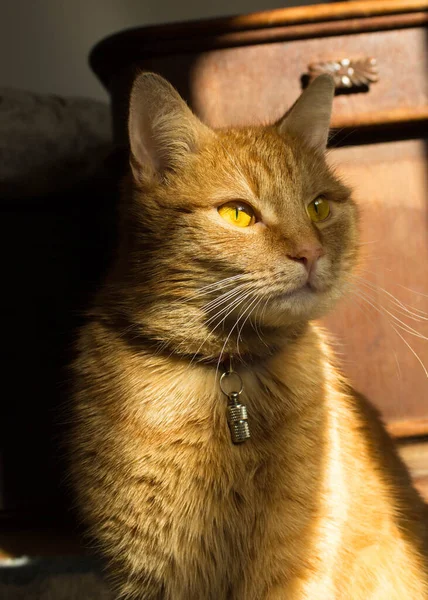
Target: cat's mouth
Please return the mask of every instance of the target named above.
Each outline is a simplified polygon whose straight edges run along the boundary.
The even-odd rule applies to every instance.
[[[333,286],[332,284],[326,285],[322,285],[307,281],[304,285],[299,285],[294,288],[281,292],[272,298],[273,306],[281,311],[285,309],[286,311],[290,310],[294,313],[296,310],[305,312],[314,310],[315,306],[321,306],[328,302]]]
[[[284,300],[291,299],[293,300],[298,299],[310,298],[315,295],[319,295],[331,288],[332,282],[327,280],[321,274],[312,272],[303,276],[296,278],[295,282],[290,282],[291,284],[290,288],[280,292],[275,298]]]
[[[319,290],[311,283],[308,281],[304,284],[296,287],[290,290],[281,293],[277,298],[280,299],[288,299],[300,297],[304,297],[312,294],[319,293]]]

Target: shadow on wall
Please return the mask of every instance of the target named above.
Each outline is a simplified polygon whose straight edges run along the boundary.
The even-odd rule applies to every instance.
[[[71,2],[59,2],[55,0],[45,0],[41,2],[30,2],[23,0],[3,3],[0,24],[0,85],[46,93],[84,96],[106,100],[106,94],[89,69],[87,63],[87,58],[91,48],[100,40],[120,30],[153,24],[245,13],[299,5],[320,3],[312,0],[222,0],[212,3],[195,0],[161,0],[145,2],[138,0],[90,0],[75,0]]]

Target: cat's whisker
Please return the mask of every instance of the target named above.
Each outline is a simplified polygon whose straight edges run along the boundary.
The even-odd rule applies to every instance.
[[[250,294],[250,292],[242,298],[242,288],[244,288],[244,293],[247,284],[240,284],[239,286],[221,295],[206,305],[207,308],[210,304],[212,305],[207,312],[210,312],[219,306],[228,302],[228,304],[220,310],[207,321],[206,320],[206,325],[210,324],[220,317],[224,313],[226,313],[223,319],[216,325],[192,357],[190,364],[192,364],[210,335],[214,332],[234,309]],[[160,344],[155,353],[157,355],[161,354],[169,344],[166,341]],[[170,356],[175,352],[171,351]],[[216,305],[211,304],[214,302],[216,302]]]
[[[329,144],[344,130],[343,126],[342,128],[335,129],[331,129],[329,133],[329,139],[328,137]],[[330,150],[326,151],[329,152],[329,151]]]
[[[374,318],[368,309],[367,310],[364,304],[360,305],[360,304],[356,302],[355,306],[361,310],[365,317],[369,319],[372,323],[373,324],[375,324],[375,320]],[[350,290],[356,300],[364,300],[357,294],[356,294],[354,289]]]
[[[202,287],[197,290],[200,292],[204,292],[213,288],[215,288],[220,285],[225,285],[223,284],[231,282],[233,283],[237,281],[235,280],[241,279],[247,277],[247,273],[243,273],[239,274],[228,277],[222,279]]]
[[[424,336],[411,328],[405,325],[399,325],[401,324],[397,322],[394,324],[402,330],[417,338],[422,339],[425,341],[428,341],[428,337]]]
[[[402,378],[400,365],[399,362],[397,353],[394,348],[391,348],[391,349],[393,353],[396,364],[397,370],[397,377],[398,381],[401,381]]]
[[[408,342],[399,332],[393,324],[391,324],[392,327],[396,333],[402,340],[410,350],[416,358],[420,364],[423,369],[426,376],[428,379],[428,371],[423,362],[417,353]]]
[[[209,302],[201,307],[204,312],[211,312],[215,308],[239,293],[243,289],[248,288],[248,283],[252,283],[251,284],[254,289],[256,293],[259,289],[261,292],[264,288],[264,281],[258,281],[259,285],[255,285],[251,282],[248,282],[242,283],[237,286],[232,290],[227,291],[213,299]]]
[[[265,304],[263,308],[261,317],[264,318],[267,308],[268,305],[273,296],[273,295],[271,292],[266,299],[266,300]]]
[[[361,310],[364,316],[370,320],[372,324],[375,324],[375,320],[372,314],[366,308],[364,304],[361,305],[357,302],[355,302],[355,306]],[[391,348],[392,352],[393,352],[396,363],[397,369],[397,376],[398,380],[401,380],[401,370],[397,354],[394,348]],[[355,290],[350,290],[356,301],[357,300],[361,300],[364,301],[361,297],[355,294]]]
[[[409,288],[398,283],[395,284],[395,285],[413,293],[419,295],[423,297],[428,298],[428,294],[423,293],[419,291]]]
[[[215,321],[221,315],[225,312],[229,310],[229,308],[232,308],[232,312],[235,306],[240,303],[240,298],[242,297],[242,293],[241,291],[237,294],[238,298],[234,297],[229,299],[230,301],[226,306],[216,312],[216,314],[211,317],[206,321],[205,320],[205,325],[208,325]],[[248,292],[245,296],[246,297],[252,293]],[[227,314],[225,318],[231,313],[227,312]],[[244,293],[245,295],[245,290]]]
[[[245,301],[247,297],[252,293],[248,292],[247,294],[243,293],[236,299],[235,299],[224,308],[217,313],[206,322],[205,325],[209,324],[214,320],[221,316],[225,312],[226,312],[225,316],[215,326],[212,330],[209,330],[208,334],[204,340],[194,354],[189,364],[189,366],[193,363],[196,357],[199,353],[207,341],[212,335],[215,331],[227,318],[241,303]]]
[[[247,274],[240,274],[234,276],[223,279],[198,289],[195,293],[188,297],[183,300],[186,302],[188,302],[218,290],[224,287],[234,285],[238,281],[249,277]]]
[[[253,306],[248,315],[244,321],[239,329],[239,330],[237,338],[237,355],[240,357],[243,364],[246,364],[244,360],[242,358],[239,349],[239,343],[241,338],[241,334],[246,322],[249,321],[250,324],[253,330],[258,334],[251,319],[254,313],[256,318],[256,314],[257,309],[260,305],[262,298],[260,298],[255,302],[255,306]],[[259,337],[261,340],[260,336]]]
[[[234,289],[228,291],[212,300],[208,303],[202,307],[203,312],[210,312],[228,300],[241,292],[243,288],[247,287],[247,284],[241,284]]]
[[[332,142],[334,141],[337,136],[345,130],[345,128],[341,128],[336,130],[332,130],[329,135],[329,143],[328,141],[329,146],[327,150],[327,154],[329,155],[331,151],[336,146],[332,146]],[[352,129],[342,138],[341,142],[343,143],[351,134],[355,133],[356,129]],[[346,164],[348,163],[344,161],[342,164]]]
[[[372,301],[376,303],[380,310],[387,314],[396,321],[397,325],[406,329],[408,333],[426,340],[428,340],[428,338],[406,323],[396,316],[397,315],[392,313],[379,302],[374,299],[373,296],[369,296],[366,289],[364,293],[362,290],[358,290],[362,293],[369,297]],[[413,318],[406,315],[396,309],[391,309],[408,318]],[[416,320],[420,321],[420,319],[411,319]]]
[[[257,321],[259,318],[259,326],[261,326],[260,316],[262,304],[264,299],[266,299],[264,297],[260,297],[259,301],[255,307],[253,313],[254,311],[254,319],[250,319],[250,323],[252,328],[262,343],[264,343],[258,328]]]
[[[265,301],[265,303],[262,308],[262,302],[263,298],[262,296],[259,304],[256,310],[259,310],[258,315],[256,313],[254,321],[254,329],[258,337],[263,344],[268,348],[268,346],[265,341],[262,337],[261,333],[258,328],[262,326],[263,311],[266,307],[268,298]],[[259,327],[257,324],[257,316],[259,321]]]
[[[252,301],[248,307],[244,310],[244,312],[239,314],[227,337],[226,338],[221,351],[217,365],[216,372],[216,374],[218,374],[218,370],[221,363],[221,360],[228,342],[233,332],[238,325],[240,320],[252,306],[253,302]],[[247,296],[252,294],[252,292],[250,292]],[[239,349],[238,351],[238,356],[239,354]]]
[[[389,324],[397,335],[401,338],[417,359],[421,365],[423,369],[426,376],[428,377],[428,371],[417,353],[409,343],[400,333],[397,328],[423,339],[428,340],[425,336],[423,336],[411,328],[408,329],[405,324],[392,315],[390,315],[402,323],[401,325],[398,323],[394,323],[388,320]],[[359,295],[357,291],[357,295],[371,306],[378,312],[383,315],[382,311],[363,295]]]
[[[371,306],[381,314],[387,314],[396,321],[396,325],[406,331],[410,334],[422,339],[428,341],[428,337],[427,337],[422,334],[400,319],[395,315],[388,310],[381,304],[374,299],[374,298],[369,296],[370,300],[367,299],[367,292],[363,292],[362,290],[358,290],[362,296]],[[372,302],[377,302],[375,303],[379,306],[375,306]]]
[[[253,313],[261,302],[262,298],[260,298],[256,297],[250,304],[248,308],[247,308],[245,312],[249,311],[249,313],[238,329],[237,342],[237,351],[238,355],[240,355],[239,350],[239,341],[242,340],[241,334],[246,323],[250,318]]]
[[[410,308],[407,306],[392,294],[385,289],[359,276],[355,276],[362,284],[374,291],[380,291],[386,295],[391,299],[390,301],[398,306],[411,316],[408,317],[417,320],[423,320],[428,321],[428,316],[422,316],[428,314],[423,311],[412,307]]]
[[[377,289],[379,289],[393,298],[399,303],[405,306],[403,302],[402,302],[391,293],[381,287],[377,284],[370,282],[364,278],[360,278],[368,283],[369,283]],[[428,298],[428,295],[421,292],[416,291],[397,283],[392,284],[395,285],[420,296]],[[424,311],[413,306],[406,306],[406,308],[420,314],[428,317],[428,312]],[[365,268],[361,271],[372,275],[376,276],[376,273]],[[387,269],[385,270],[391,271],[391,269]]]
[[[413,314],[404,307],[404,310],[402,310],[396,306],[395,307],[395,303],[392,302],[392,306],[388,305],[390,310],[397,314],[410,320],[415,321],[419,323],[423,323],[423,322],[428,320],[428,319],[421,316],[417,316]],[[370,288],[366,288],[365,290],[366,294],[369,291],[376,291]],[[382,304],[381,306],[386,310],[387,310]]]
[[[216,291],[225,289],[229,288],[237,283],[237,281],[244,279],[244,276],[240,275],[241,276],[229,277],[225,278],[205,286],[201,288],[192,290],[193,293],[183,299],[187,302],[194,300],[203,296],[206,296]]]

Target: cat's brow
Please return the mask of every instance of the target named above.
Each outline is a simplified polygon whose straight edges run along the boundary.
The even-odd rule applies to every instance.
[[[232,153],[231,154],[222,142],[222,146],[224,151],[233,165],[235,171],[238,175],[237,183],[241,185],[246,194],[247,194],[251,197],[254,197],[254,195],[257,195],[257,190],[252,189],[250,183],[248,176],[245,175],[242,165],[240,165],[238,160],[234,157]]]

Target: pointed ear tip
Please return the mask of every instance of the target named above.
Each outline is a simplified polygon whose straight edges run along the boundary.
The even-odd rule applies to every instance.
[[[326,73],[324,73],[315,78],[311,83],[311,85],[321,86],[332,91],[336,90],[335,89],[335,85],[334,80],[332,76]]]
[[[144,71],[137,74],[134,79],[132,85],[132,92],[137,90],[148,86],[152,86],[156,85],[160,87],[170,87],[169,82],[160,75],[154,72],[148,71]]]
[[[147,79],[146,80],[152,79],[159,80],[165,80],[162,76],[155,72],[151,71],[140,71],[136,73],[134,80],[134,81]]]

